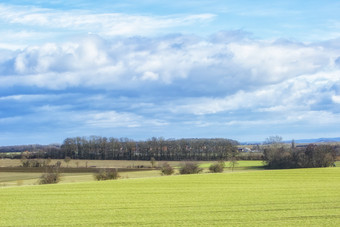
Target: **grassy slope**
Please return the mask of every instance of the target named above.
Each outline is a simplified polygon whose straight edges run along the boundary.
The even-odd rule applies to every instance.
[[[173,226],[193,225],[210,226],[237,226],[241,225],[256,226],[285,226],[289,225],[302,226],[340,226],[340,168],[323,168],[321,169],[307,169],[242,172],[219,174],[207,174],[138,179],[54,185],[31,186],[0,189],[0,226],[71,225],[78,226],[129,225],[138,226],[147,225],[162,226],[166,225]]]

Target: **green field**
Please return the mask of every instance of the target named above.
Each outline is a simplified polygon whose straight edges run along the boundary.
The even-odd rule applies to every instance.
[[[15,167],[21,165],[20,160],[10,159],[0,159],[0,183],[0,187],[34,185],[38,184],[38,180],[42,173],[36,172],[29,172],[29,169],[21,168],[20,169],[26,172],[13,172],[3,171],[1,167]],[[114,160],[73,160],[69,163],[69,167],[76,168],[78,164],[78,167],[83,167],[87,164],[89,166],[94,166],[97,168],[104,168],[108,167],[115,168],[122,168],[140,166],[150,167],[151,165],[150,161],[136,161]],[[61,182],[59,183],[72,183],[79,182],[94,181],[93,173],[76,172],[76,170],[72,173],[62,173]],[[149,170],[146,171],[121,172],[120,175],[123,178],[137,178],[160,177],[160,170]],[[263,165],[262,161],[239,161],[234,171],[240,171],[259,170],[263,169]],[[209,172],[208,169],[213,162],[198,162],[203,169],[204,167],[204,172]],[[185,162],[176,161],[167,162],[177,169]],[[226,162],[225,172],[231,172],[228,162]],[[63,160],[52,160],[51,164],[60,161],[63,163],[64,167],[67,167]],[[157,166],[160,166],[164,163],[160,161],[156,162]]]
[[[276,170],[211,174],[186,175],[163,177],[132,179],[125,179],[114,181],[79,183],[0,188],[0,226],[134,226],[259,226],[340,226],[340,168],[320,168],[314,169]]]

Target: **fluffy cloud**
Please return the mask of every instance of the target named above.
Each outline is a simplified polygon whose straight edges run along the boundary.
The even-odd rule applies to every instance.
[[[12,53],[13,58],[3,60],[0,65],[3,70],[0,78],[2,86],[11,86],[20,85],[44,87],[54,89],[64,89],[68,87],[85,87],[108,88],[127,87],[134,88],[145,85],[147,81],[164,85],[175,85],[184,89],[197,91],[203,87],[208,92],[228,90],[230,94],[242,90],[254,89],[254,86],[259,86],[275,84],[300,76],[325,71],[331,71],[336,68],[338,55],[336,50],[322,45],[307,45],[300,43],[285,43],[269,42],[243,39],[236,41],[214,42],[204,39],[181,36],[147,39],[138,38],[105,40],[97,36],[89,36],[78,42],[59,44],[52,43],[27,48],[22,51]]]
[[[280,134],[286,138],[301,138],[302,134],[307,137],[337,136],[340,115],[338,98],[339,90],[340,81],[339,76],[340,71],[335,70],[297,76],[275,84],[259,86],[255,89],[246,91],[242,90],[230,95],[221,98],[217,97],[201,97],[184,99],[180,100],[169,108],[175,114],[189,116],[193,119],[198,119],[187,121],[192,125],[199,127],[203,126],[206,130],[216,133],[221,130],[242,137],[243,134],[247,134],[248,139],[252,136],[267,134]]]
[[[160,135],[172,137],[195,136],[205,136],[204,131],[214,132],[210,136],[226,137],[224,133],[242,135],[245,129],[256,135],[256,130],[262,130],[263,135],[273,134],[271,129],[277,130],[276,134],[287,133],[294,129],[296,134],[304,128],[309,128],[311,132],[318,130],[335,134],[336,130],[331,128],[338,126],[340,86],[339,72],[339,44],[335,39],[328,42],[307,44],[284,41],[267,41],[252,39],[246,34],[237,31],[233,32],[221,32],[206,38],[190,35],[173,35],[157,37],[106,38],[96,35],[89,35],[79,40],[57,43],[29,46],[21,50],[0,50],[0,104],[3,108],[0,112],[0,125],[5,130],[12,125],[21,125],[41,131],[46,130],[45,125],[59,130],[57,135],[71,136],[84,135],[83,133],[106,135],[119,131],[120,136],[134,135],[131,130],[140,133],[138,137]]]

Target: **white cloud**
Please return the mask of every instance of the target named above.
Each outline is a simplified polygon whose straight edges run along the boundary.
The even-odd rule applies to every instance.
[[[141,78],[143,80],[158,80],[159,76],[158,74],[153,72],[147,71],[146,71]]]
[[[136,15],[131,15],[119,13],[100,13],[94,14],[93,12],[76,10],[61,11],[34,7],[12,6],[0,4],[0,19],[11,24],[18,24],[33,27],[39,27],[52,30],[52,28],[59,29],[69,29],[81,31],[87,33],[92,33],[99,34],[103,36],[132,35],[142,35],[151,34],[162,29],[185,26],[213,19],[215,16],[212,14],[204,14],[177,16],[160,16],[156,17]]]
[[[134,113],[124,112],[119,112],[111,110],[104,111],[85,111],[81,114],[70,114],[73,115],[73,120],[80,126],[84,128],[93,129],[97,129],[99,128],[109,130],[120,128],[140,128],[144,127],[148,128],[155,127],[164,126],[168,124],[166,121],[158,119],[149,119],[142,116]]]
[[[142,122],[142,118],[141,117],[134,114],[128,113],[118,113],[114,111],[104,111],[106,112],[89,113],[80,117],[85,123],[86,124],[92,127],[108,128],[117,127],[140,127]]]
[[[155,81],[162,84],[174,84],[191,89],[198,89],[203,86],[205,90],[213,90],[234,92],[240,90],[247,91],[250,87],[267,85],[280,83],[288,79],[328,70],[331,71],[335,69],[334,61],[338,56],[336,51],[329,47],[288,43],[284,44],[274,42],[270,43],[261,41],[228,41],[224,43],[221,40],[217,43],[200,39],[186,39],[185,36],[171,38],[137,39],[124,40],[124,39],[105,40],[97,36],[89,36],[77,42],[69,42],[61,44],[49,43],[39,46],[31,46],[17,53],[12,52],[14,65],[5,65],[3,68],[16,73],[0,76],[1,86],[11,86],[15,85],[36,86],[57,89],[63,89],[77,86],[102,88],[135,87],[141,86],[148,81]]]
[[[332,101],[335,103],[340,104],[340,95],[333,95],[332,97]]]
[[[340,84],[339,71],[332,71],[330,72],[321,72],[313,74],[302,75],[294,78],[289,79],[277,84],[262,86],[252,91],[246,91],[240,90],[235,94],[221,98],[209,98],[203,97],[181,101],[181,103],[186,102],[186,104],[180,104],[172,108],[174,112],[184,112],[198,115],[213,114],[221,112],[236,111],[247,109],[253,112],[274,112],[278,113],[283,112],[295,112],[301,110],[311,111],[314,105],[322,105],[322,98],[328,98],[333,100],[333,102],[337,102],[339,97],[333,95],[333,87]]]
[[[274,83],[303,74],[315,72],[330,64],[330,58],[336,54],[328,50],[327,51],[320,47],[307,46],[291,44],[285,45],[272,43],[254,42],[256,43],[245,44],[233,43],[228,46],[233,55],[233,60],[235,63],[248,70],[252,80],[259,80],[263,82]]]
[[[5,101],[30,102],[45,100],[52,100],[59,99],[65,97],[65,95],[57,95],[39,94],[28,94],[30,95],[24,94],[19,94],[15,95],[5,96],[0,96],[0,101]]]
[[[74,97],[75,101],[67,97],[48,97],[28,96],[19,91],[17,95],[0,97],[0,101],[10,106],[10,102],[17,103],[31,102],[38,106],[42,102],[58,103],[62,109],[45,106],[45,108],[29,107],[40,111],[25,117],[25,122],[21,119],[15,119],[26,124],[53,124],[75,134],[82,131],[97,132],[110,132],[118,128],[141,130],[145,128],[152,128],[153,132],[162,133],[164,128],[180,129],[185,125],[191,125],[199,130],[218,128],[222,134],[223,128],[242,128],[263,126],[268,128],[285,127],[290,124],[295,125],[319,125],[327,127],[338,124],[339,115],[335,105],[339,104],[340,72],[337,62],[339,56],[336,41],[309,44],[282,42],[270,42],[221,36],[217,40],[184,35],[150,38],[143,37],[106,39],[91,35],[77,41],[30,46],[20,51],[0,52],[0,86],[3,90],[20,87],[48,90],[59,90],[54,93],[72,93],[73,89],[99,92],[95,96],[83,93],[84,97]],[[77,106],[81,109],[73,111]]]

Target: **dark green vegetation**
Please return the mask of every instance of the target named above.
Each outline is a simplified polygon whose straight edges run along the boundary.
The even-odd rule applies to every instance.
[[[309,169],[275,170],[247,172],[239,172],[219,174],[200,174],[138,179],[69,184],[48,185],[6,188],[0,189],[0,207],[1,213],[0,226],[112,226],[340,226],[340,168],[315,168]]]
[[[41,146],[36,149],[29,147],[27,154],[30,159],[38,158],[46,159],[48,158],[69,160],[67,157],[74,159],[109,160],[150,160],[153,158],[158,161],[163,160],[171,161],[176,160],[219,160],[223,159],[226,160],[231,153],[237,151],[237,141],[226,139],[171,139],[155,138],[145,141],[136,141],[125,138],[119,139],[93,136],[91,137],[83,137],[69,138],[65,139],[61,147],[51,146]],[[6,153],[0,153],[0,155],[4,155],[8,158],[21,158],[22,154],[17,152],[11,156],[7,157]],[[25,153],[22,149],[26,148],[26,146],[20,146],[19,152]]]
[[[305,168],[326,167],[333,166],[336,160],[336,150],[334,146],[326,145],[317,145],[311,144],[305,147],[296,148],[296,147],[287,148],[278,144],[272,144],[272,145],[264,149],[264,159],[266,164],[268,168],[277,169],[300,168]]]
[[[169,161],[174,160],[206,160],[227,159],[229,154],[237,149],[235,145],[239,144],[235,141],[227,139],[182,139],[178,140],[172,139],[166,140],[162,138],[155,138],[145,141],[139,141],[137,142],[126,138],[122,139],[99,137],[95,137],[83,138],[78,137],[74,138],[67,138],[62,145],[59,153],[53,155],[60,155],[52,158],[63,158],[67,155],[73,159],[100,159],[105,160],[109,159],[120,160],[165,160]],[[51,156],[53,154],[47,154],[47,156]]]

